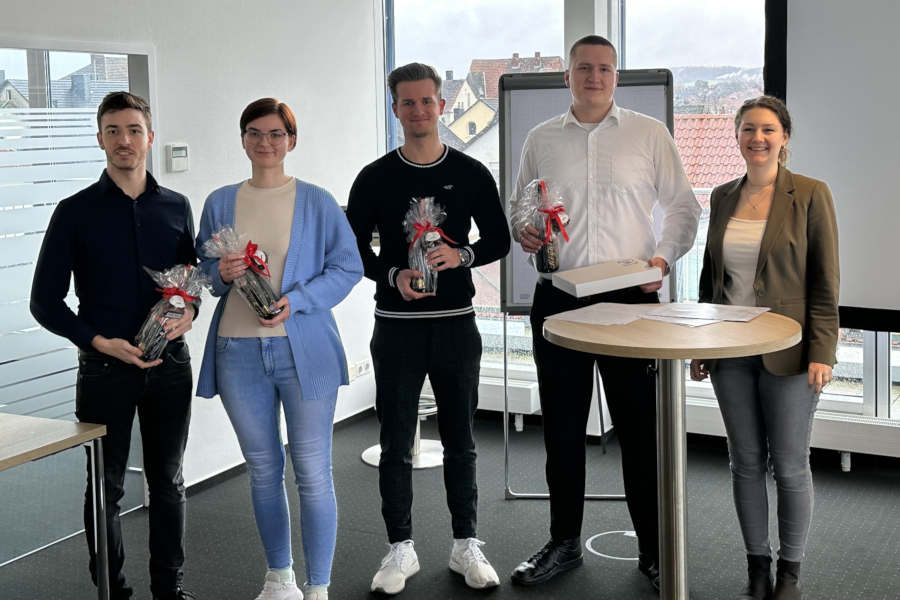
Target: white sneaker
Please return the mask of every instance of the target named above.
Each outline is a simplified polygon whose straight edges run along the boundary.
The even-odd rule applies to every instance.
[[[313,589],[307,588],[307,591],[305,595],[305,600],[328,600],[328,594],[327,589]]]
[[[397,594],[403,590],[407,579],[419,571],[419,564],[416,552],[413,547],[414,543],[411,539],[389,545],[390,549],[387,555],[382,559],[381,566],[373,578],[370,591],[388,594]]]
[[[455,540],[451,552],[449,568],[465,577],[465,582],[469,587],[478,589],[499,586],[499,579],[497,574],[480,549],[485,543],[475,538],[468,538],[464,540]]]
[[[296,582],[282,583],[277,574],[270,571],[271,572],[267,572],[263,589],[255,600],[303,600],[303,594],[296,584]]]

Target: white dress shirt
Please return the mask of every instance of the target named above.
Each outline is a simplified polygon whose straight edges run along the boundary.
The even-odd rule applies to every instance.
[[[670,266],[693,246],[701,209],[683,169],[675,144],[665,125],[654,118],[614,105],[600,124],[581,124],[571,111],[540,124],[530,131],[524,144],[515,194],[520,197],[525,187],[534,179],[544,178],[549,186],[560,191],[570,220],[566,227],[570,241],[561,240],[560,271],[620,258],[636,258],[646,260],[655,256],[663,257]],[[652,213],[657,201],[664,212],[660,240],[656,240]],[[517,240],[519,232],[514,224],[513,233]]]

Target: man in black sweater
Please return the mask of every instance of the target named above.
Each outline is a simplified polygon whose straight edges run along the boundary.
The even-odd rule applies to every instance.
[[[59,203],[47,228],[34,275],[30,307],[35,319],[51,332],[69,339],[80,349],[76,391],[76,415],[80,421],[105,424],[108,432],[103,441],[103,457],[110,587],[113,600],[128,598],[133,594],[123,574],[124,553],[119,516],[135,411],[139,414],[145,473],[150,491],[150,563],[151,589],[154,599],[177,600],[195,597],[181,588],[184,547],[185,498],[181,464],[187,439],[192,391],[190,356],[182,335],[189,330],[197,308],[189,303],[183,317],[165,324],[168,342],[163,357],[150,363],[141,360],[142,351],[132,343],[145,317],[160,297],[155,284],[141,267],[161,270],[177,264],[195,264],[193,216],[187,198],[158,185],[145,168],[146,155],[153,141],[150,110],[144,99],[122,91],[107,95],[98,109],[98,142],[107,154],[107,165],[98,182]],[[97,581],[90,484],[87,487],[84,513],[92,578]],[[73,274],[79,313],[75,314],[65,302]]]
[[[414,62],[394,70],[388,78],[395,113],[404,129],[405,144],[362,169],[351,190],[346,214],[356,235],[367,277],[376,282],[376,321],[371,345],[376,381],[376,411],[381,424],[379,478],[383,514],[391,549],[372,581],[372,590],[395,595],[404,589],[406,579],[420,569],[412,541],[411,512],[412,497],[411,454],[416,428],[419,398],[426,373],[434,390],[440,435],[444,450],[444,477],[454,539],[449,567],[464,576],[469,587],[484,588],[498,585],[499,579],[479,548],[484,543],[476,539],[477,496],[473,418],[476,407],[482,346],[471,300],[475,292],[470,269],[505,257],[510,247],[510,234],[494,180],[483,164],[441,143],[438,134],[438,119],[442,113],[441,80],[432,67]],[[430,197],[447,213],[441,227],[442,243],[427,255],[428,268],[439,274],[436,294],[415,292],[410,282],[423,274],[409,267],[410,240],[403,224],[412,200]],[[377,227],[381,252],[376,255],[371,246],[372,233]],[[479,240],[469,245],[469,236],[473,219],[478,229]]]

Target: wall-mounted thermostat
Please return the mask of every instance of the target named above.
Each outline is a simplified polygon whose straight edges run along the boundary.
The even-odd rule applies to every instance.
[[[183,143],[166,144],[166,162],[168,172],[179,172],[189,170],[188,144]]]

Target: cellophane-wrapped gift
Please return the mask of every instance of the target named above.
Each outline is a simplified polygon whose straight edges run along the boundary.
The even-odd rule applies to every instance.
[[[279,298],[270,285],[270,274],[265,253],[244,234],[238,234],[230,225],[219,228],[203,245],[201,251],[204,256],[221,258],[229,254],[242,254],[244,262],[248,267],[241,276],[235,279],[232,284],[257,315],[264,319],[271,319],[282,311],[282,307],[274,308]]]
[[[535,179],[524,188],[523,193],[516,198],[511,211],[511,222],[514,229],[520,234],[527,225],[532,225],[539,231],[544,243],[535,256],[535,265],[538,271],[544,273],[551,273],[559,270],[560,236],[568,243],[569,237],[565,227],[569,222],[569,217],[565,210],[565,205],[557,187],[550,184],[544,179]]]
[[[153,306],[135,338],[135,344],[143,353],[140,359],[146,362],[152,362],[160,357],[168,342],[164,326],[170,320],[177,320],[184,315],[187,303],[199,299],[202,289],[208,285],[208,279],[200,270],[189,265],[177,265],[162,271],[156,271],[145,267],[143,268],[160,287],[156,289],[162,293],[162,298]]]
[[[412,198],[403,224],[409,241],[408,262],[410,269],[418,271],[423,275],[411,280],[410,287],[415,291],[422,293],[437,293],[438,272],[431,269],[427,264],[427,254],[442,244],[442,238],[452,243],[456,243],[445,235],[440,226],[446,218],[446,214],[440,204],[436,203],[433,197]]]

